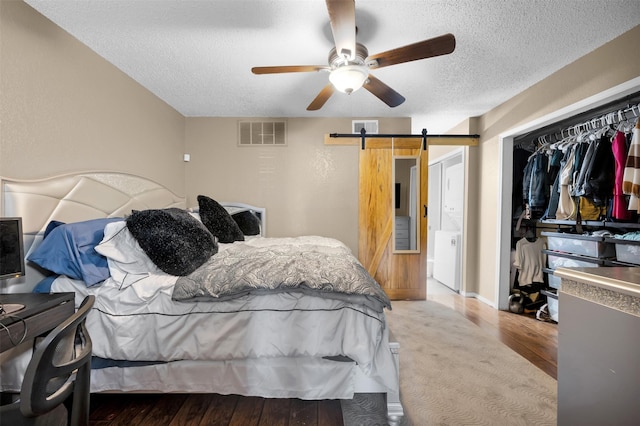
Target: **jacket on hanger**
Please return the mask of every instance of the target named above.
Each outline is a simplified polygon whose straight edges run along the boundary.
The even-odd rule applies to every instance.
[[[615,160],[613,154],[612,146],[609,138],[605,133],[595,144],[595,150],[585,177],[583,188],[585,196],[592,200],[595,206],[606,206],[609,198],[613,193],[614,182],[615,178]]]
[[[612,146],[613,155],[615,160],[615,177],[613,193],[613,199],[611,216],[615,219],[624,221],[632,219],[632,214],[627,208],[627,202],[626,197],[623,191],[623,187],[625,164],[627,158],[628,150],[625,133],[617,131],[613,139]]]
[[[529,184],[528,202],[531,210],[531,216],[535,219],[542,217],[546,209],[549,198],[549,186],[547,178],[548,158],[545,154],[538,152],[533,156]]]

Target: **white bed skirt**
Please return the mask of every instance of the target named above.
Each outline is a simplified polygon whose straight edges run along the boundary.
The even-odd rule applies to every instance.
[[[124,368],[110,367],[92,370],[91,381],[91,392],[136,393],[207,393],[230,394],[271,398],[295,398],[312,400],[331,399],[351,399],[355,393],[387,393],[387,413],[390,424],[398,424],[404,413],[397,390],[390,390],[375,380],[366,376],[354,362],[344,362],[308,357],[291,358],[265,358],[223,361],[182,361]],[[26,367],[31,357],[32,342],[26,342],[0,355],[1,389],[5,392],[19,392]],[[390,341],[389,346],[398,372],[398,344]]]
[[[273,358],[269,359],[251,359],[227,361],[182,361],[128,368],[111,367],[92,370],[91,392],[97,392],[188,393],[207,393],[230,394],[271,398],[330,399],[349,399],[353,398],[355,366],[354,362],[340,362],[314,358]]]

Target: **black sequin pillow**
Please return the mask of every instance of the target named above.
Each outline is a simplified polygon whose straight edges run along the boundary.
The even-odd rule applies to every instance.
[[[171,275],[182,276],[190,274],[217,252],[218,248],[215,239],[205,226],[186,211],[176,208],[135,211],[126,219],[128,229],[138,242],[140,246],[155,265],[163,271]]]
[[[258,235],[262,232],[260,228],[261,224],[260,220],[254,212],[246,210],[231,215],[233,219],[237,224],[241,231],[245,236],[251,236]]]
[[[199,214],[202,222],[211,233],[222,243],[232,243],[235,241],[244,241],[244,235],[238,225],[224,207],[214,200],[204,195],[200,195],[197,197],[199,208]]]

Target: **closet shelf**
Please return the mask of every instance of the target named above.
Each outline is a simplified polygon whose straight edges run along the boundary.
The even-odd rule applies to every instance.
[[[582,226],[595,227],[605,228],[628,229],[640,229],[640,223],[626,222],[616,222],[603,220],[601,221],[582,221],[581,224]],[[563,220],[549,219],[539,220],[539,223],[544,224],[562,226],[574,226],[578,223],[574,220]]]

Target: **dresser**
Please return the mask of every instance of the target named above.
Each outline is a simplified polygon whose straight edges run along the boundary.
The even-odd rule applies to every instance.
[[[410,246],[409,239],[409,216],[395,216],[395,246],[396,250],[409,250]]]

